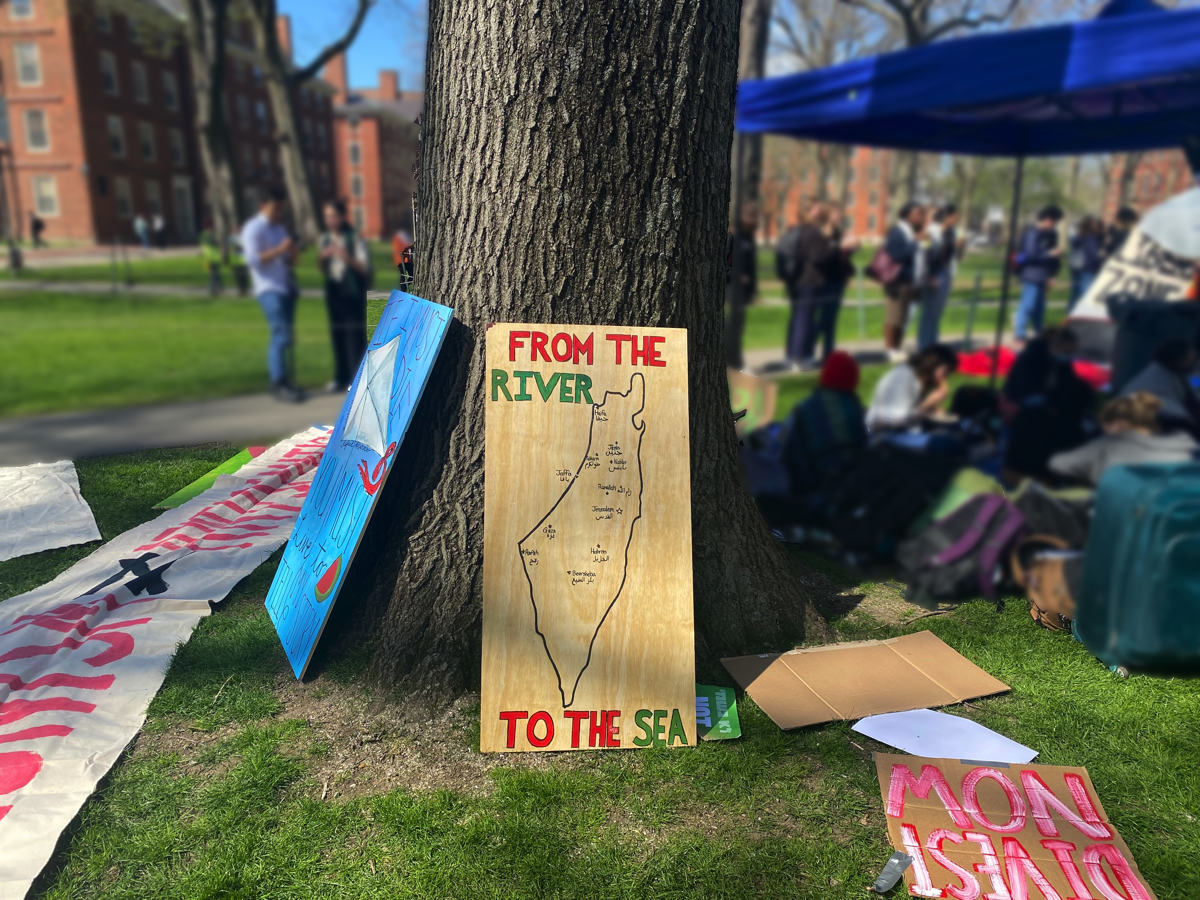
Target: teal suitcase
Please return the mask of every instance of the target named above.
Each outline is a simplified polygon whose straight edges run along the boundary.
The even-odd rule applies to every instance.
[[[1099,485],[1087,544],[1075,622],[1075,634],[1106,665],[1142,669],[1200,672],[1200,463],[1162,465],[1120,466],[1107,470]]]

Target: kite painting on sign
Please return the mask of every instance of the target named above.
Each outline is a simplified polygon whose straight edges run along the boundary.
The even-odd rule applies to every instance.
[[[359,544],[395,455],[406,433],[444,339],[453,313],[452,309],[393,290],[369,344],[265,602],[297,679],[303,676]]]
[[[481,748],[485,752],[696,745],[686,330],[681,329],[495,324],[487,331],[486,430]]]

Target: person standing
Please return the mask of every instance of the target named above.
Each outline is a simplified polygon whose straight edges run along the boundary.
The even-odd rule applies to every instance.
[[[325,229],[319,240],[319,262],[324,276],[325,296],[335,363],[334,381],[328,386],[332,392],[343,392],[349,389],[366,349],[366,300],[369,251],[366,243],[347,220],[345,203],[339,200],[326,203],[323,210]]]
[[[258,213],[244,225],[241,234],[242,251],[250,270],[255,296],[267,320],[270,330],[267,359],[272,395],[282,402],[302,402],[304,393],[295,386],[289,372],[288,355],[293,343],[293,326],[298,292],[295,287],[292,270],[300,248],[284,224],[286,194],[281,188],[271,187],[266,191]]]
[[[927,229],[930,242],[926,258],[926,283],[922,292],[920,319],[918,329],[918,349],[922,350],[939,342],[940,320],[943,316],[954,281],[957,259],[961,245],[957,234],[958,210],[955,204],[945,204],[936,211],[932,222]]]
[[[1060,270],[1062,249],[1059,245],[1058,226],[1063,218],[1061,207],[1051,204],[1039,210],[1036,223],[1027,227],[1021,236],[1016,263],[1022,290],[1014,327],[1014,338],[1023,345],[1029,328],[1036,334],[1042,332],[1047,292],[1051,282]]]
[[[149,224],[143,215],[140,213],[134,218],[133,227],[136,235],[143,249],[150,249]]]
[[[1114,222],[1109,226],[1104,242],[1103,251],[1103,260],[1106,261],[1117,255],[1123,247],[1125,242],[1139,220],[1139,216],[1135,210],[1127,206],[1123,206],[1117,210]]]
[[[827,204],[817,201],[810,206],[806,219],[798,233],[800,270],[792,295],[792,313],[789,325],[787,354],[793,370],[806,371],[815,367],[814,359],[816,336],[814,325],[815,312],[830,292],[828,277],[840,260],[840,249],[834,241],[830,228],[831,209]]]
[[[400,228],[395,233],[392,240],[393,262],[398,271],[398,285],[401,290],[407,290],[412,287],[413,273],[412,248],[414,243],[412,233],[407,228]]]
[[[906,359],[902,348],[910,304],[916,295],[918,254],[920,249],[918,241],[926,225],[926,210],[919,204],[910,200],[900,209],[897,221],[889,230],[885,238],[883,250],[898,270],[895,276],[884,285],[885,306],[883,327],[885,347],[892,363],[903,363]]]
[[[151,222],[155,243],[159,249],[165,249],[166,245],[166,231],[165,220],[160,212],[156,212],[152,215]]]
[[[742,370],[744,366],[742,342],[747,308],[753,302],[757,289],[757,245],[754,237],[757,215],[753,209],[746,209],[734,230],[729,234],[727,259],[729,267],[726,288],[726,300],[727,310],[724,328],[723,340],[727,367]]]
[[[199,237],[203,263],[209,276],[209,295],[214,297],[223,292],[223,286],[221,274],[222,256],[220,246],[213,229],[212,221],[206,221]]]
[[[1104,226],[1095,216],[1087,215],[1080,220],[1075,234],[1071,238],[1069,244],[1068,265],[1071,281],[1068,314],[1091,287],[1103,263],[1102,254],[1104,235]]]
[[[45,222],[35,213],[30,212],[30,228],[32,241],[35,248],[46,246],[46,242],[41,238],[45,228]]]
[[[838,317],[848,283],[857,271],[850,258],[861,244],[858,240],[845,237],[841,223],[844,219],[844,210],[838,205],[829,206],[829,218],[826,228],[829,243],[838,250],[828,256],[824,268],[825,284],[818,295],[810,341],[809,356],[815,357],[816,341],[820,339],[823,345],[823,359],[827,359],[835,349]]]

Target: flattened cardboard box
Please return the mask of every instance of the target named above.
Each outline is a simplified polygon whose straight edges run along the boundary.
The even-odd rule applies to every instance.
[[[877,754],[875,758],[891,844],[915,860],[904,875],[910,897],[1098,898],[1155,900],[1154,894],[1137,867],[1130,850],[1107,815],[1085,768],[934,759],[903,755]]]
[[[829,721],[855,719],[876,714],[942,706],[1009,690],[1008,686],[970,662],[931,633],[926,631],[889,640],[846,643],[787,652],[721,659],[725,668],[781,729],[790,729]]]

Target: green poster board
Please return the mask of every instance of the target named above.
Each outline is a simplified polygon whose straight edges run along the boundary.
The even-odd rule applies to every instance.
[[[212,487],[220,474],[234,474],[244,465],[262,453],[265,447],[252,447],[243,450],[175,493],[156,504],[153,509],[174,509]]]
[[[696,685],[697,737],[706,740],[718,740],[739,738],[741,734],[737,711],[735,690],[731,688],[705,685]]]

